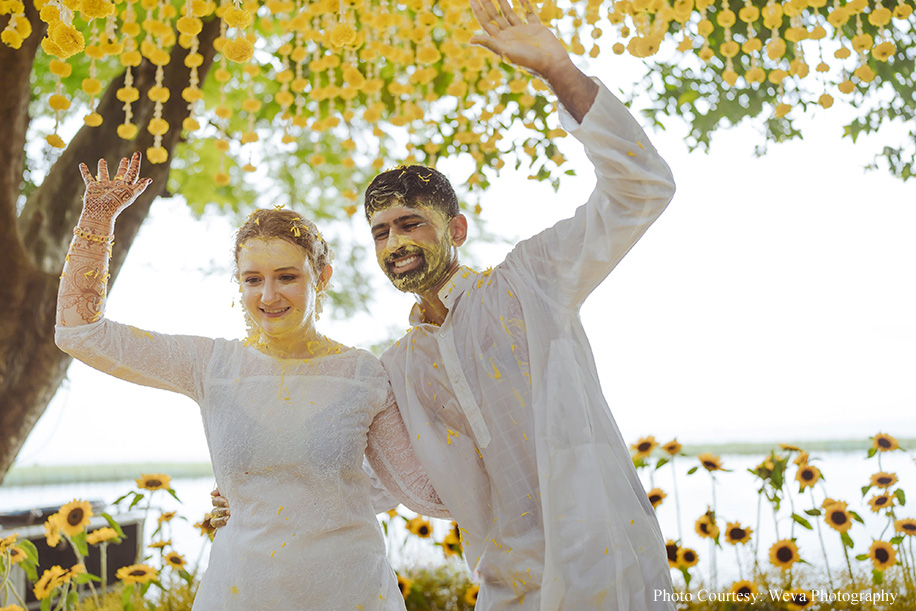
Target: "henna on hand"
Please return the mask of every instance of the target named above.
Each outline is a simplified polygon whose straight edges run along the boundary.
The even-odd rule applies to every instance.
[[[103,158],[98,161],[98,179],[94,178],[85,164],[81,163],[79,169],[86,186],[83,202],[83,214],[80,221],[88,221],[87,225],[110,227],[117,215],[135,201],[153,180],[148,178],[138,180],[141,158],[140,152],[135,152],[129,160],[125,158],[121,160],[117,173],[113,179],[109,179],[107,163]]]

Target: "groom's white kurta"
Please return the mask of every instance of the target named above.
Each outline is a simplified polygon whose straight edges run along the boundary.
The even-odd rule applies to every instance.
[[[572,610],[609,609],[624,611],[674,608],[660,593],[672,589],[662,534],[601,390],[593,356],[578,315],[582,302],[616,265],[664,209],[675,191],[670,170],[626,109],[603,85],[581,125],[561,109],[561,125],[582,143],[597,172],[597,187],[587,202],[570,218],[517,245],[502,264],[481,275],[463,266],[439,294],[449,313],[441,327],[423,323],[417,307],[411,314],[412,330],[382,357],[413,445],[438,493],[461,529],[468,563],[484,579],[477,604],[480,609]]]

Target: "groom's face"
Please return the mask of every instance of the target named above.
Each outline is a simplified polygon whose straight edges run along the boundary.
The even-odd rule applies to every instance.
[[[451,263],[456,254],[450,230],[452,224],[442,212],[431,207],[393,206],[373,212],[370,223],[379,266],[395,287],[404,292],[423,293],[432,289],[446,277]]]

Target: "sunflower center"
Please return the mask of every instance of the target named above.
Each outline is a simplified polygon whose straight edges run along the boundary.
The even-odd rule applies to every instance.
[[[876,548],[874,554],[876,560],[881,563],[887,562],[889,558],[889,552],[884,548]]]
[[[81,523],[83,519],[84,513],[82,508],[77,507],[73,509],[68,513],[67,517],[67,521],[70,526],[75,526]]]
[[[891,445],[890,441],[886,438],[878,438],[877,441],[878,446],[882,447],[883,448],[889,448],[892,446]]]
[[[840,526],[847,523],[848,519],[846,516],[845,512],[839,511],[835,511],[830,514],[830,519],[833,524]]]
[[[793,559],[794,555],[793,551],[788,547],[780,547],[776,553],[776,557],[782,562],[788,562]]]
[[[916,532],[916,524],[910,523],[905,523],[902,525],[902,529],[908,532]]]
[[[135,576],[139,577],[144,576],[146,575],[146,571],[143,569],[135,569],[127,573],[131,576]]]
[[[649,497],[650,503],[654,505],[659,502],[661,501],[661,497],[657,494],[654,494]]]
[[[730,532],[730,538],[737,540],[743,539],[746,535],[745,530],[741,528],[733,528]]]
[[[429,529],[425,526],[420,526],[418,529],[418,534],[422,535],[420,536],[424,536],[429,533]]]
[[[700,527],[701,531],[705,534],[709,534],[709,525],[705,522],[701,522]]]
[[[145,483],[147,488],[149,488],[158,487],[162,485],[161,481],[157,479],[148,479]]]
[[[883,505],[887,503],[889,499],[889,497],[885,496],[880,496],[882,497],[877,497],[875,500],[875,506],[879,506]]]
[[[703,464],[708,470],[713,470],[718,468],[718,464],[712,461],[704,461]]]
[[[813,471],[809,469],[805,469],[804,471],[803,469],[801,476],[803,480],[809,481],[813,479],[814,475]]]
[[[639,444],[638,444],[637,448],[639,452],[646,452],[650,450],[652,445],[648,442],[644,442]]]
[[[671,545],[666,545],[666,550],[667,556],[670,561],[676,561],[677,556],[678,546],[673,544]]]
[[[748,586],[744,585],[739,588],[738,589],[736,593],[742,596],[743,597],[747,597],[751,594],[751,590]]]
[[[695,554],[689,551],[683,554],[683,557],[686,562],[691,563],[695,560]]]
[[[892,483],[892,479],[888,477],[880,477],[876,480],[879,485],[884,486],[889,485]]]

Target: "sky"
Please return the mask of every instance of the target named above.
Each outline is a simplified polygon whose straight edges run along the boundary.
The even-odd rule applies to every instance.
[[[829,111],[814,112],[801,123],[804,140],[772,145],[764,158],[752,154],[761,137],[749,124],[715,134],[710,154],[686,150],[684,126],[670,118],[667,131],[649,131],[649,137],[673,170],[678,191],[668,209],[582,307],[581,316],[593,349],[604,392],[626,441],[652,434],[662,443],[674,437],[689,443],[865,438],[879,432],[916,438],[916,238],[916,181],[903,183],[884,172],[862,170],[889,132],[855,142],[840,137],[848,111],[839,104]],[[241,338],[243,329],[236,288],[228,274],[233,229],[229,221],[211,213],[196,221],[180,198],[157,201],[132,248],[108,301],[107,315],[110,319],[161,332]],[[209,460],[197,405],[181,395],[129,385],[74,362],[65,383],[24,445],[16,465]],[[480,200],[489,230],[507,238],[507,244],[473,248],[475,260],[487,266],[499,263],[512,244],[572,214],[594,187],[594,176],[578,142],[568,136],[560,146],[579,175],[564,182],[557,194],[547,185],[524,179],[526,173],[505,172]],[[323,318],[318,327],[329,337],[363,348],[407,329],[411,298],[392,289],[377,271],[374,313],[345,321]],[[613,89],[634,83],[633,65],[614,59],[594,70]],[[347,230],[368,246],[371,238],[365,221],[357,214]]]

